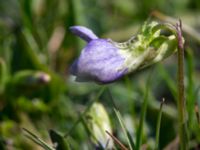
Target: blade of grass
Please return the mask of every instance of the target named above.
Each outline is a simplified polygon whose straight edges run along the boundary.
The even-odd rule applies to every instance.
[[[109,100],[111,100],[113,106],[112,107],[116,108],[114,109],[118,109],[118,108],[114,101],[113,97],[109,88],[108,88],[107,92],[108,90]],[[127,130],[127,135],[130,141],[130,144],[133,146],[131,147],[135,147],[135,145],[129,132]]]
[[[151,83],[151,81],[150,83],[151,79],[152,71],[149,75],[148,79],[147,80],[147,85],[144,95],[142,107],[140,119],[139,126],[137,131],[136,140],[136,145],[135,149],[138,150],[140,150],[141,144],[142,142],[143,128],[145,120],[147,108],[148,100],[149,91],[149,87]]]
[[[35,143],[39,145],[45,149],[46,150],[55,150],[55,149],[51,147],[45,142],[36,135],[28,130],[24,128],[23,127],[23,131],[25,131],[25,136],[31,140]]]
[[[160,130],[162,115],[162,111],[163,105],[165,101],[164,97],[160,105],[160,110],[159,111],[157,123],[156,130],[156,141],[155,150],[159,150],[159,144]]]
[[[195,94],[194,77],[193,79],[194,75],[194,60],[193,51],[189,48],[186,49],[187,57],[186,62],[187,72],[186,77],[188,82],[187,85],[188,85],[186,89],[186,93],[187,103],[186,108],[187,106],[188,116],[188,128],[191,129],[193,125],[194,111],[196,95]],[[193,134],[191,133],[189,132],[189,134]]]
[[[135,144],[130,133],[130,132],[127,131],[127,135],[131,145],[133,149],[134,150],[135,150]]]
[[[78,119],[71,128],[64,136],[64,138],[67,138],[75,128],[81,121],[82,120],[82,116],[85,116],[87,112],[88,112],[91,107],[93,103],[97,101],[104,91],[105,90],[105,86],[103,86],[99,92],[99,94],[98,92],[95,98],[96,99],[91,100],[87,106],[87,107],[83,113],[82,113]]]
[[[125,126],[123,122],[122,116],[121,115],[119,111],[115,109],[114,110],[114,111],[117,117],[122,128],[123,132],[125,136],[130,150],[136,149],[135,148],[135,146],[133,141]]]

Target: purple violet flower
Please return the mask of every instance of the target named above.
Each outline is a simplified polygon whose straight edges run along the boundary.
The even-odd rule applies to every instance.
[[[127,41],[122,43],[118,43],[113,41],[109,39],[103,39],[99,38],[89,29],[85,27],[79,26],[74,26],[70,28],[73,33],[81,38],[87,42],[87,44],[81,53],[79,57],[72,65],[70,69],[71,74],[76,75],[76,81],[82,82],[87,81],[94,81],[100,83],[110,83],[120,78],[126,74],[130,73],[143,68],[160,61],[164,59],[174,53],[177,49],[177,41],[175,29],[171,25],[167,24],[160,24],[156,22],[149,23],[145,23],[141,29],[140,33],[133,37],[132,37]],[[166,30],[172,33],[168,35],[163,35],[161,31]]]
[[[126,68],[122,68],[123,64],[124,64],[125,58],[120,55],[119,50],[109,39],[99,39],[91,30],[81,26],[74,26],[69,29],[73,32],[73,33],[88,42],[86,46],[82,51],[79,57],[72,65],[70,69],[71,74],[72,74],[76,76],[76,81],[94,81],[100,83],[109,83],[114,81],[118,79],[127,73],[128,69]]]

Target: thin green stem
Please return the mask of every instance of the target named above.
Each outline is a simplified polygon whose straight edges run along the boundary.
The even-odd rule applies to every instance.
[[[129,147],[129,150],[133,150],[134,148],[133,140],[132,142],[131,139],[129,137],[128,132],[126,128],[123,119],[122,121],[122,117],[119,111],[115,109],[114,110],[116,115],[122,128],[123,133],[124,133],[126,139]]]
[[[155,150],[159,150],[159,143],[160,131],[161,121],[162,115],[162,111],[163,105],[165,101],[164,97],[160,105],[160,110],[159,111],[157,123],[156,130],[156,141]]]
[[[86,114],[89,110],[94,102],[96,102],[104,91],[105,89],[105,87],[102,87],[98,94],[96,95],[95,99],[94,99],[90,102],[85,110],[74,124],[71,128],[64,136],[64,138],[67,138],[78,124],[82,121],[82,116],[85,116]]]
[[[188,141],[186,116],[186,107],[185,102],[184,85],[184,45],[182,35],[182,27],[181,22],[180,20],[176,27],[177,31],[178,45],[178,96],[177,105],[178,109],[179,125],[179,130],[180,146],[181,150],[188,150]]]

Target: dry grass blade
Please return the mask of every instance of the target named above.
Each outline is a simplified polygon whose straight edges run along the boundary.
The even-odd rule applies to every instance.
[[[117,138],[107,131],[105,132],[112,138],[114,142],[120,146],[121,150],[127,150],[129,149],[125,147]]]

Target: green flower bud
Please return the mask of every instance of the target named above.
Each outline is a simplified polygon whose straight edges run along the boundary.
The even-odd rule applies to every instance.
[[[110,133],[112,133],[112,130],[110,122],[109,117],[103,105],[99,103],[94,103],[90,109],[87,115],[88,117],[88,127],[90,128],[93,135],[91,138],[95,145],[98,146],[99,144],[104,148],[112,148],[113,144],[113,142],[109,135],[105,132],[108,131]]]

